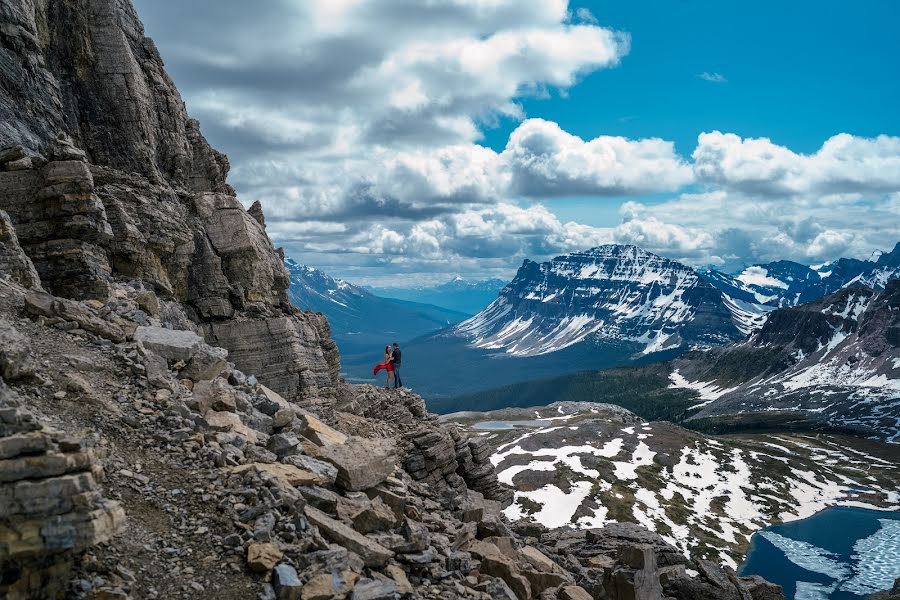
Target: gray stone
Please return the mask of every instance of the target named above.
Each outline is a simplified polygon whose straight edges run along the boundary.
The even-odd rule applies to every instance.
[[[324,485],[333,485],[337,478],[338,472],[336,468],[331,464],[303,454],[298,454],[285,457],[283,462],[290,464],[314,473],[319,476]]]
[[[197,348],[196,352],[187,364],[185,368],[181,370],[180,375],[193,381],[210,380],[214,379],[224,372],[228,365],[227,359],[228,353],[224,348],[211,347],[207,344],[203,343]]]
[[[174,330],[151,326],[142,326],[137,328],[134,334],[134,340],[141,342],[144,346],[172,363],[180,361],[189,361],[198,350],[203,342],[202,338],[192,331]]]
[[[394,556],[393,552],[341,522],[331,518],[321,511],[307,504],[305,511],[308,520],[319,529],[323,536],[333,542],[340,545],[357,554],[362,558],[366,566],[373,567],[379,567],[384,565]]]
[[[320,458],[334,465],[338,469],[337,485],[347,491],[359,491],[371,488],[382,482],[393,473],[396,465],[395,446],[391,440],[383,439],[376,440],[354,437],[350,437],[345,443],[322,447],[320,451]]]
[[[300,600],[303,586],[295,569],[289,564],[282,563],[276,566],[272,572],[272,583],[276,596],[277,600]]]
[[[34,370],[34,366],[31,354],[31,344],[29,339],[20,333],[9,323],[0,320],[0,376],[10,382],[31,375]]]

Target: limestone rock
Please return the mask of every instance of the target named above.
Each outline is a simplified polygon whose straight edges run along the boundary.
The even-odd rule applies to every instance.
[[[42,428],[20,404],[14,393],[0,381],[0,516],[0,564],[4,565],[5,576],[0,583],[0,597],[39,597],[49,593],[60,594],[66,585],[66,577],[73,553],[110,539],[123,525],[125,516],[119,503],[103,499],[97,491],[97,477],[101,472],[97,466],[92,452],[82,449],[82,444],[73,444]]]
[[[348,569],[344,570],[336,573],[321,573],[310,578],[305,584],[301,593],[301,600],[331,600],[335,598],[342,598],[352,591],[355,584],[360,576]]]
[[[362,491],[373,487],[382,482],[393,473],[396,466],[396,450],[392,441],[383,439],[373,440],[363,438],[351,437],[345,443],[332,445],[323,447],[320,452],[320,458],[336,467],[338,472],[337,485],[347,491]]]
[[[322,482],[315,474],[292,465],[280,463],[250,463],[230,468],[232,473],[242,473],[249,470],[254,470],[264,473],[281,480],[292,486],[303,486],[316,485]]]
[[[0,210],[0,277],[7,277],[26,288],[40,289],[41,285],[38,274],[33,264],[20,246],[17,235],[9,216],[5,211]]]
[[[197,349],[195,353],[187,364],[185,368],[181,370],[180,376],[185,377],[194,381],[211,380],[219,376],[228,366],[227,360],[228,352],[223,348],[218,348],[202,343]]]
[[[9,381],[13,381],[31,375],[34,369],[31,354],[31,347],[30,340],[19,332],[10,324],[0,319],[0,377]]]
[[[272,580],[273,586],[277,600],[300,600],[303,585],[295,569],[291,565],[282,563],[274,568]]]
[[[248,373],[253,373],[268,386],[288,398],[325,396],[334,395],[339,363],[330,358],[326,346],[333,342],[321,336],[312,319],[304,314],[251,320],[234,320],[204,324],[204,336],[210,344],[228,348],[230,358],[241,371]]]
[[[253,543],[248,547],[247,554],[247,562],[250,569],[257,572],[267,572],[273,569],[283,557],[283,553],[274,544],[268,543]]]
[[[346,435],[333,429],[312,415],[302,415],[300,418],[301,434],[318,445],[321,446],[343,445],[348,439]]]
[[[190,331],[173,330],[154,326],[142,326],[137,328],[134,335],[135,341],[141,342],[144,346],[170,362],[189,361],[198,350],[203,342],[202,338],[195,333]]]
[[[318,509],[309,506],[305,507],[305,513],[310,522],[317,527],[326,538],[358,554],[363,560],[366,566],[373,567],[380,567],[393,557],[394,553],[369,538],[338,521],[329,517]]]
[[[32,291],[25,296],[25,307],[27,312],[34,316],[53,317],[77,323],[79,328],[116,343],[125,342],[126,334],[122,328],[115,324],[100,318],[95,313],[88,305],[52,295],[41,291]]]

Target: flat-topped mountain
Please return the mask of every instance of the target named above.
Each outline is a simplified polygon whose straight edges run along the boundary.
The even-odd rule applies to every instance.
[[[668,349],[719,344],[739,338],[741,334],[721,294],[687,266],[629,245],[605,245],[590,250],[563,255],[543,264],[526,260],[513,280],[500,292],[500,296],[482,312],[457,326],[453,331],[477,348],[498,349],[515,356],[532,356],[550,353],[577,344],[590,336],[622,342],[635,347],[640,354],[648,354]]]

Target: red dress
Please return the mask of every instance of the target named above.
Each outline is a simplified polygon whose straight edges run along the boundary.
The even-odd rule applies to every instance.
[[[389,372],[393,372],[393,365],[392,361],[387,357],[385,361],[375,366],[373,370],[373,375],[378,375],[379,371],[383,369]]]

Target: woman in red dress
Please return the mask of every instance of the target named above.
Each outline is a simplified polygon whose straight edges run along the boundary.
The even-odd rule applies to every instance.
[[[385,349],[384,360],[373,369],[373,374],[377,375],[379,371],[383,369],[387,371],[387,381],[385,387],[386,390],[391,387],[391,384],[394,378],[392,359],[392,349],[389,344]]]

